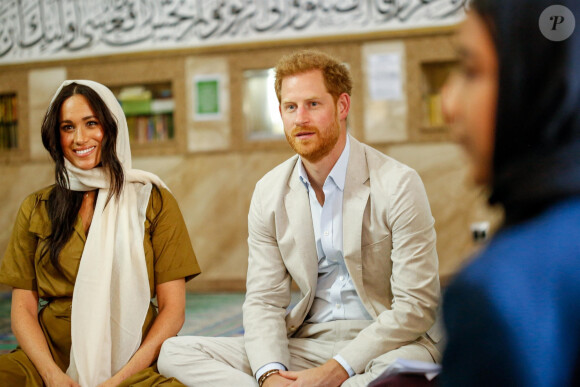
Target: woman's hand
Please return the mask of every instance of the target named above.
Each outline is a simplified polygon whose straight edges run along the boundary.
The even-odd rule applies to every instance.
[[[48,386],[53,386],[57,387],[64,386],[68,387],[71,386],[79,387],[79,385],[63,372],[54,361],[38,319],[38,295],[36,291],[14,288],[12,292],[11,323],[12,330],[20,346],[36,368],[44,382]]]
[[[71,378],[65,373],[62,370],[58,369],[58,371],[53,372],[43,377],[44,384],[48,387],[80,387],[80,385]]]
[[[110,379],[99,386],[102,387],[116,386],[129,377],[146,368],[156,361],[162,344],[166,339],[177,335],[183,324],[185,319],[185,281],[183,278],[171,281],[160,284],[156,286],[157,297],[159,313],[152,325],[147,335],[136,352],[127,364],[116,374]]]

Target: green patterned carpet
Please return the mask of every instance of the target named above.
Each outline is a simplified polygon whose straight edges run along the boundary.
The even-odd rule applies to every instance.
[[[186,300],[186,317],[184,325],[179,334],[184,335],[209,336],[239,336],[243,335],[242,319],[242,306],[244,299],[244,293],[188,293]]]
[[[186,319],[180,335],[217,336],[243,336],[242,317],[242,306],[244,299],[244,293],[187,293],[186,302]],[[8,352],[17,346],[17,342],[12,334],[10,326],[10,293],[0,293],[0,354]],[[298,294],[294,292],[292,306],[298,301]]]
[[[242,319],[242,306],[244,299],[244,293],[188,293],[186,300],[186,320],[180,334],[181,335],[222,336],[239,336],[243,334]],[[13,349],[17,346],[17,342],[12,334],[10,324],[10,293],[0,293],[0,353],[6,353]]]
[[[1,292],[0,295],[0,353],[4,353],[8,352],[16,346],[16,341],[13,336],[11,331],[10,322],[10,303],[11,293]]]

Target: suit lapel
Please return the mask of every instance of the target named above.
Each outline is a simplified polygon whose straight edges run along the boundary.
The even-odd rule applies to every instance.
[[[343,250],[345,262],[358,294],[369,313],[374,316],[374,309],[369,302],[363,285],[362,268],[361,242],[364,211],[367,205],[370,193],[370,187],[368,183],[369,175],[365,152],[362,144],[350,136],[351,148],[347,170],[343,200]]]
[[[310,206],[308,194],[304,186],[299,177],[299,167],[298,160],[290,176],[289,185],[290,188],[285,199],[285,208],[289,223],[288,232],[292,233],[296,247],[290,251],[288,257],[289,264],[297,266],[292,267],[293,271],[302,274],[293,276],[293,279],[304,293],[312,292],[312,298],[314,288],[315,290],[318,274],[318,259],[316,251],[314,233]]]

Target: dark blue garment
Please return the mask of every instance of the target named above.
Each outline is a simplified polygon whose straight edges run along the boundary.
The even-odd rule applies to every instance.
[[[442,386],[506,386],[545,387],[580,386],[580,197],[576,196],[551,206],[538,216],[502,229],[479,256],[459,274],[445,292],[443,305],[448,341],[443,360]]]

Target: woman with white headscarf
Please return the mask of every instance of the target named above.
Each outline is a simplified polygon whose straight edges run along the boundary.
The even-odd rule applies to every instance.
[[[42,142],[55,162],[55,184],[32,194],[25,199],[19,211],[12,236],[0,269],[0,282],[12,286],[12,328],[20,348],[0,357],[0,381],[15,386],[53,386],[182,385],[178,381],[167,379],[155,372],[154,364],[163,340],[177,334],[184,321],[185,299],[185,282],[200,272],[182,216],[175,200],[162,181],[153,174],[132,168],[127,123],[119,103],[108,88],[93,81],[65,81],[57,91],[46,114],[42,127]],[[157,308],[150,300],[157,297]]]

